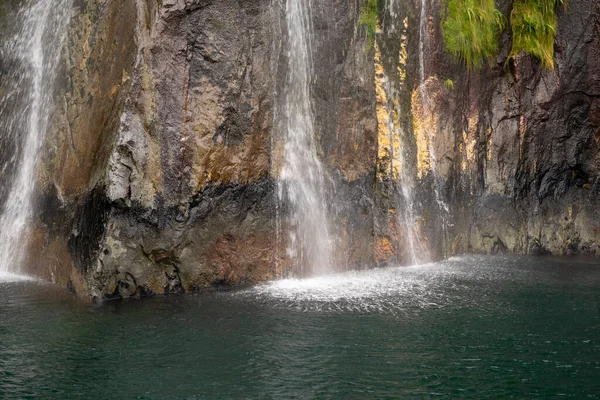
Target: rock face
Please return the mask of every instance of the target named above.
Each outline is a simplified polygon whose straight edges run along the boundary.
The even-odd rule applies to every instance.
[[[39,172],[38,215],[29,238],[29,259],[24,263],[29,272],[68,287],[84,297],[100,299],[198,290],[213,285],[236,285],[274,278],[286,272],[285,229],[285,208],[278,207],[277,194],[278,155],[282,145],[278,126],[281,86],[285,80],[285,20],[281,3],[264,0],[167,0],[160,2],[152,0],[81,0],[76,3],[57,96],[56,108]],[[321,1],[313,9],[315,57],[313,90],[320,155],[328,170],[330,212],[337,228],[336,257],[338,269],[362,267],[372,264],[372,216],[374,165],[376,158],[376,127],[373,109],[372,64],[358,20],[363,1]]]
[[[467,252],[498,252],[570,254],[577,253],[598,254],[600,250],[599,177],[599,75],[600,41],[599,37],[600,3],[593,1],[568,2],[566,9],[559,9],[559,23],[555,45],[555,70],[544,70],[533,56],[522,54],[508,60],[511,44],[510,31],[505,31],[500,39],[499,54],[479,71],[471,71],[450,59],[444,47],[441,32],[441,11],[439,2],[425,1],[426,9],[423,43],[419,43],[420,21],[420,2],[398,1],[395,17],[391,15],[392,7],[382,11],[389,20],[404,21],[404,27],[393,29],[384,23],[380,39],[382,69],[395,85],[402,113],[398,122],[405,133],[406,168],[411,168],[419,187],[417,198],[425,238],[434,257]],[[435,188],[449,208],[447,230],[442,232],[442,213],[436,203]],[[508,19],[513,2],[499,1],[500,9]],[[420,78],[419,51],[423,47],[423,83]]]
[[[449,252],[499,252],[570,254],[575,253],[599,254],[600,250],[599,175],[600,113],[600,66],[600,4],[595,1],[570,1],[565,9],[559,9],[559,22],[555,45],[555,70],[545,70],[534,57],[519,53],[514,59],[506,60],[511,46],[510,32],[503,32],[499,55],[479,72],[466,70],[449,60],[441,39],[439,3],[433,1],[429,7],[425,91],[413,84],[412,92],[428,93],[431,112],[426,121],[432,125],[427,138],[438,157],[435,173],[441,179],[444,198],[451,207],[452,225],[449,231]],[[500,1],[500,9],[508,17],[512,1]],[[413,119],[418,119],[419,104],[412,102]],[[442,83],[449,79],[453,82],[452,88]]]
[[[76,0],[59,80],[51,128],[38,173],[37,215],[28,238],[27,272],[72,289],[83,297],[99,300],[159,293],[182,293],[212,286],[251,283],[284,275],[287,271],[285,209],[278,204],[277,181],[282,155],[281,110],[286,61],[284,2],[268,0]],[[498,57],[480,71],[470,71],[448,58],[440,33],[440,2],[427,1],[422,83],[419,63],[420,2],[397,0],[379,4],[380,29],[373,44],[360,21],[364,0],[325,0],[312,2],[313,52],[313,95],[319,156],[327,171],[329,213],[332,219],[336,266],[340,269],[408,262],[405,238],[409,233],[400,216],[409,205],[401,195],[400,169],[415,182],[414,207],[421,249],[430,260],[465,252],[600,253],[600,30],[600,4],[594,0],[571,1],[559,17],[554,71],[543,70],[535,58],[522,54],[507,62],[511,42],[509,33],[503,33]],[[501,10],[508,15],[512,2],[501,0]],[[18,3],[0,0],[0,18],[4,6]],[[0,196],[8,190],[0,184]]]

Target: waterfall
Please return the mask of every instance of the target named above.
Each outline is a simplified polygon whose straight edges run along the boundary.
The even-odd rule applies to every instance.
[[[421,0],[420,8],[419,31],[419,68],[420,88],[422,95],[425,91],[424,85],[425,81],[425,62],[424,57],[425,45],[425,41],[428,40],[427,27],[427,17],[426,0]],[[425,97],[421,98],[424,103],[426,102]]]
[[[1,54],[3,58],[11,59],[11,63],[7,74],[1,77],[2,82],[11,82],[9,93],[0,92],[0,143],[7,148],[11,140],[10,147],[13,151],[8,160],[3,160],[2,171],[3,186],[10,186],[0,216],[0,272],[18,272],[25,248],[27,227],[34,210],[34,203],[32,197],[34,193],[36,165],[46,131],[53,98],[53,84],[70,15],[70,0],[34,0],[24,4],[23,8],[18,16],[18,31],[4,47]],[[24,108],[18,110],[9,105],[18,98]],[[7,174],[10,169],[13,173]]]
[[[407,138],[398,121],[391,117],[388,122],[389,126],[390,143],[394,143],[394,137],[399,138],[400,148],[396,149],[392,148],[392,157],[396,162],[398,171],[394,171],[399,175],[399,193],[402,199],[402,211],[398,216],[399,219],[398,224],[405,227],[406,232],[405,239],[407,251],[409,259],[409,264],[418,264],[424,260],[422,255],[425,251],[422,246],[419,236],[415,195],[415,177],[413,171],[409,168],[406,155],[407,151]],[[385,76],[386,83],[384,86],[388,97],[388,101],[385,105],[389,116],[400,115],[398,95],[388,78]]]
[[[282,112],[284,135],[284,144],[282,165],[278,189],[279,202],[289,211],[289,241],[287,245],[287,255],[291,261],[293,269],[305,275],[325,273],[331,269],[331,247],[329,235],[328,216],[324,199],[324,170],[318,158],[314,134],[314,120],[311,97],[311,31],[310,0],[286,0],[287,50],[287,73],[284,90],[284,103]]]
[[[387,58],[387,54],[381,54],[380,46],[376,43],[376,84],[382,96],[379,100],[383,109],[378,113],[379,125],[388,136],[390,165],[389,175],[397,183],[394,187],[395,206],[398,211],[396,222],[402,237],[406,254],[406,262],[410,264],[417,264],[429,261],[428,250],[422,243],[418,222],[419,208],[415,192],[417,182],[415,166],[411,157],[411,137],[407,133],[400,122],[400,117],[402,113],[399,89],[405,88],[405,75],[401,71],[406,65],[405,53],[407,44],[407,22],[398,19],[400,4],[395,0],[386,0],[385,6],[386,14],[384,14],[378,42],[383,46],[392,44],[390,49],[384,47],[387,53],[399,51],[399,55],[392,58]],[[383,65],[386,61],[391,64],[388,71]]]
[[[421,5],[420,10],[419,37],[419,89],[422,103],[423,117],[427,116],[431,111],[426,85],[426,77],[425,58],[426,46],[428,46],[429,39],[427,23],[427,0],[420,0]],[[443,239],[442,248],[445,258],[447,245],[447,229],[449,225],[449,208],[443,199],[440,190],[442,183],[437,172],[437,166],[438,164],[435,149],[433,145],[433,137],[430,132],[425,131],[429,155],[431,162],[431,172],[434,179],[434,183],[433,187],[435,199],[440,211],[442,226],[442,235]]]

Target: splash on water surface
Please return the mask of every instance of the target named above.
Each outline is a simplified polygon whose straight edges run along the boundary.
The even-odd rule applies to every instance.
[[[4,271],[0,271],[0,283],[9,282],[30,281],[36,280],[33,278],[28,276],[12,274]]]

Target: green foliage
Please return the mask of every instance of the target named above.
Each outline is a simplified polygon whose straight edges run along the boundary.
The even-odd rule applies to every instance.
[[[498,36],[505,25],[505,19],[501,12],[496,8],[494,0],[446,0],[447,4],[445,17],[442,23],[442,32],[447,51],[457,59],[466,63],[468,68],[474,67],[479,69],[483,64],[484,60],[496,54],[498,49]]]
[[[512,44],[511,57],[522,51],[532,54],[537,57],[545,68],[553,69],[554,65],[554,41],[556,33],[557,21],[556,11],[559,6],[564,5],[564,0],[516,0],[513,7],[510,18],[512,29]]]
[[[454,83],[452,79],[448,79],[444,80],[444,86],[449,90],[455,89],[454,88]]]
[[[378,8],[378,0],[367,0],[362,9],[359,20],[360,25],[366,28],[367,36],[367,45],[369,49],[373,47],[376,31],[377,26]]]

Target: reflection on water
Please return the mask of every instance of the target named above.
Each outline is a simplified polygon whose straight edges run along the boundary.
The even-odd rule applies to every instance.
[[[513,398],[598,398],[600,389],[600,265],[594,260],[504,257],[464,257],[429,265],[354,272],[311,279],[276,281],[242,291],[182,296],[157,297],[140,301],[119,301],[96,308],[79,303],[68,293],[36,281],[0,281],[0,398],[138,398],[143,399],[288,398],[421,398],[426,397]]]

